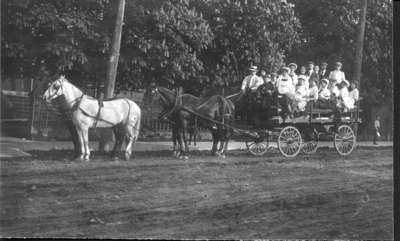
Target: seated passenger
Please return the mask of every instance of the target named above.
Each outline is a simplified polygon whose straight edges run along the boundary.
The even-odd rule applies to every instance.
[[[331,100],[331,92],[328,87],[328,85],[329,81],[326,79],[322,79],[321,82],[321,87],[318,94],[318,100],[313,103],[310,101],[308,105],[307,104],[307,109],[310,108],[311,104],[315,104],[313,106],[313,108],[315,108],[328,109],[334,107],[335,105]]]
[[[345,112],[354,108],[354,99],[350,97],[348,90],[349,83],[347,80],[343,80],[339,86],[340,88],[340,92],[338,106],[339,108],[343,108]]]
[[[295,72],[297,68],[297,64],[293,63],[290,63],[288,66],[290,69],[289,75],[291,76],[293,85],[296,86],[298,82],[298,78],[296,73]]]
[[[305,79],[301,77],[297,79],[299,80],[297,87],[296,85],[296,89],[294,97],[293,106],[294,112],[303,112],[307,103],[308,90],[308,86],[306,86]]]
[[[349,94],[352,99],[353,97],[353,99],[356,103],[359,99],[359,92],[356,85],[355,81],[353,81],[350,85],[350,92]]]
[[[337,122],[340,118],[340,114],[339,109],[338,109],[334,100],[334,99],[336,97],[332,98],[333,94],[332,95],[328,87],[329,80],[325,79],[325,78],[321,80],[321,88],[320,88],[317,101],[314,103],[311,101],[308,102],[306,108],[308,111],[312,108],[327,109],[332,109],[333,119]]]
[[[279,94],[283,96],[280,100],[280,103],[282,107],[283,117],[284,119],[289,116],[292,116],[291,103],[294,98],[294,94],[295,90],[293,85],[292,80],[288,73],[289,73],[290,69],[287,67],[283,67],[282,70],[282,75],[279,76],[277,82],[277,89]]]
[[[342,63],[340,62],[336,62],[335,65],[335,69],[329,73],[329,79],[331,82],[335,82],[340,84],[344,79],[345,81],[345,73],[341,70],[342,68]]]
[[[330,91],[332,95],[331,97],[334,98],[338,98],[340,94],[340,92],[338,86],[339,84],[336,82],[332,82],[329,87]]]
[[[309,77],[307,75],[306,67],[305,66],[301,66],[300,71],[300,73],[297,77],[297,79],[300,77],[304,78],[306,81],[306,83],[308,83]]]
[[[315,81],[316,80],[311,80],[310,79],[309,84],[308,99],[310,100],[314,100],[314,101],[318,100],[318,98],[319,92],[318,87]]]

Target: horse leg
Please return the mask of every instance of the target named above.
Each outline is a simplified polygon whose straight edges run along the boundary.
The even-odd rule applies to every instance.
[[[183,142],[185,147],[184,151],[185,153],[183,154],[187,154],[189,151],[189,149],[187,141],[186,134],[188,131],[188,122],[184,120],[183,121],[183,127],[182,132]]]
[[[216,155],[218,141],[218,137],[216,132],[214,129],[212,132],[212,138],[213,142],[212,149],[212,155]]]
[[[84,159],[85,151],[85,146],[83,134],[82,128],[80,126],[76,126],[77,136],[77,137],[79,144],[80,149],[80,153],[78,157],[76,159],[82,160]]]
[[[183,140],[183,131],[180,127],[178,130],[177,138],[178,136],[177,140],[178,138],[178,143],[179,147],[178,156],[180,156],[184,153],[183,148],[183,142],[182,144]]]
[[[138,137],[134,135],[134,131],[132,126],[128,124],[125,128],[126,129],[127,137],[127,144],[125,152],[125,160],[128,161],[130,159],[132,151],[133,145],[135,144],[136,140]]]
[[[230,138],[230,134],[228,130],[227,129],[226,135],[224,137],[224,146],[221,154],[222,154],[224,158],[227,152],[229,139]]]
[[[85,161],[89,161],[90,157],[89,141],[88,136],[88,129],[87,127],[83,127],[82,130],[82,135],[84,143],[84,147],[85,151],[84,158]]]
[[[115,140],[116,140],[112,153],[112,157],[115,158],[119,157],[118,156],[118,154],[121,150],[122,145],[124,138],[124,136],[121,130],[121,126],[117,126],[113,128],[113,132],[115,136]]]
[[[172,134],[173,150],[173,154],[176,158],[177,156],[177,141],[178,137],[177,135],[177,131],[176,127],[177,128],[175,124],[172,124]]]

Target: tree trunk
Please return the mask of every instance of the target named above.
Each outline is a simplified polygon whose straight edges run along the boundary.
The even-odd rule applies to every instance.
[[[114,95],[114,91],[117,72],[118,62],[119,58],[121,37],[125,6],[125,0],[119,0],[118,5],[118,9],[113,37],[112,47],[108,64],[107,73],[107,77],[105,85],[104,96],[106,98],[112,98]],[[107,128],[100,131],[99,151],[105,152],[111,149],[111,145],[115,142],[115,138],[113,132],[111,128]]]
[[[360,89],[360,81],[361,77],[362,63],[363,49],[365,30],[366,20],[367,4],[367,0],[361,0],[362,2],[362,6],[360,20],[360,24],[356,45],[356,52],[355,65],[353,77],[357,84]]]

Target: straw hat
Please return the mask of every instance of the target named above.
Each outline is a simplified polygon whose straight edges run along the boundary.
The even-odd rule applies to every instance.
[[[252,66],[248,69],[253,72],[257,72],[258,71],[258,67],[256,66]]]
[[[298,66],[297,65],[296,63],[291,63],[287,66],[289,67],[294,66],[295,68],[294,69],[296,70]]]
[[[329,84],[329,80],[325,78],[324,77],[321,81],[326,83]]]

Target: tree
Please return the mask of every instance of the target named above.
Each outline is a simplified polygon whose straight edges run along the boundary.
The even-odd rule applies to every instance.
[[[178,84],[188,88],[195,82],[200,72],[204,71],[203,63],[199,60],[198,56],[201,50],[205,48],[210,44],[213,37],[211,30],[205,19],[194,9],[190,8],[187,1],[174,1],[138,0],[136,1],[128,1],[124,29],[125,33],[122,39],[121,54],[121,63],[118,75],[118,80],[119,88],[134,88],[146,86],[153,81],[163,85],[171,85]]]
[[[68,73],[75,79],[85,79],[98,69],[96,60],[101,60],[107,49],[108,34],[101,31],[98,24],[101,20],[109,0],[84,0],[80,1],[68,0],[56,0],[52,1],[38,0],[26,0],[16,1],[6,0],[1,2],[2,6],[2,70],[2,77],[13,78],[19,77],[24,78],[35,78],[44,72],[49,72],[53,76],[63,72]]]
[[[342,0],[335,1],[323,0],[315,1],[301,0],[293,1],[295,5],[296,14],[302,25],[302,30],[300,36],[301,40],[288,55],[288,59],[301,63],[312,60],[319,62],[326,61],[332,65],[335,61],[340,60],[344,62],[344,70],[348,79],[353,81],[354,58],[357,44],[356,39],[360,17],[361,6],[360,1]],[[364,95],[372,96],[367,100],[372,102],[367,104],[391,101],[391,90],[392,26],[392,2],[389,0],[369,0],[366,19],[366,24],[364,46],[363,50],[362,77],[362,84],[360,88]]]
[[[202,52],[201,58],[207,65],[208,73],[212,73],[216,76],[209,76],[215,79],[220,78],[225,80],[230,84],[234,84],[242,80],[250,65],[253,64],[269,71],[275,70],[283,65],[287,53],[298,40],[298,31],[300,27],[299,22],[295,16],[293,5],[281,3],[280,1],[252,0],[245,1],[233,0],[222,0],[220,1],[192,1],[192,3],[204,16],[209,22],[215,37],[211,47]]]

